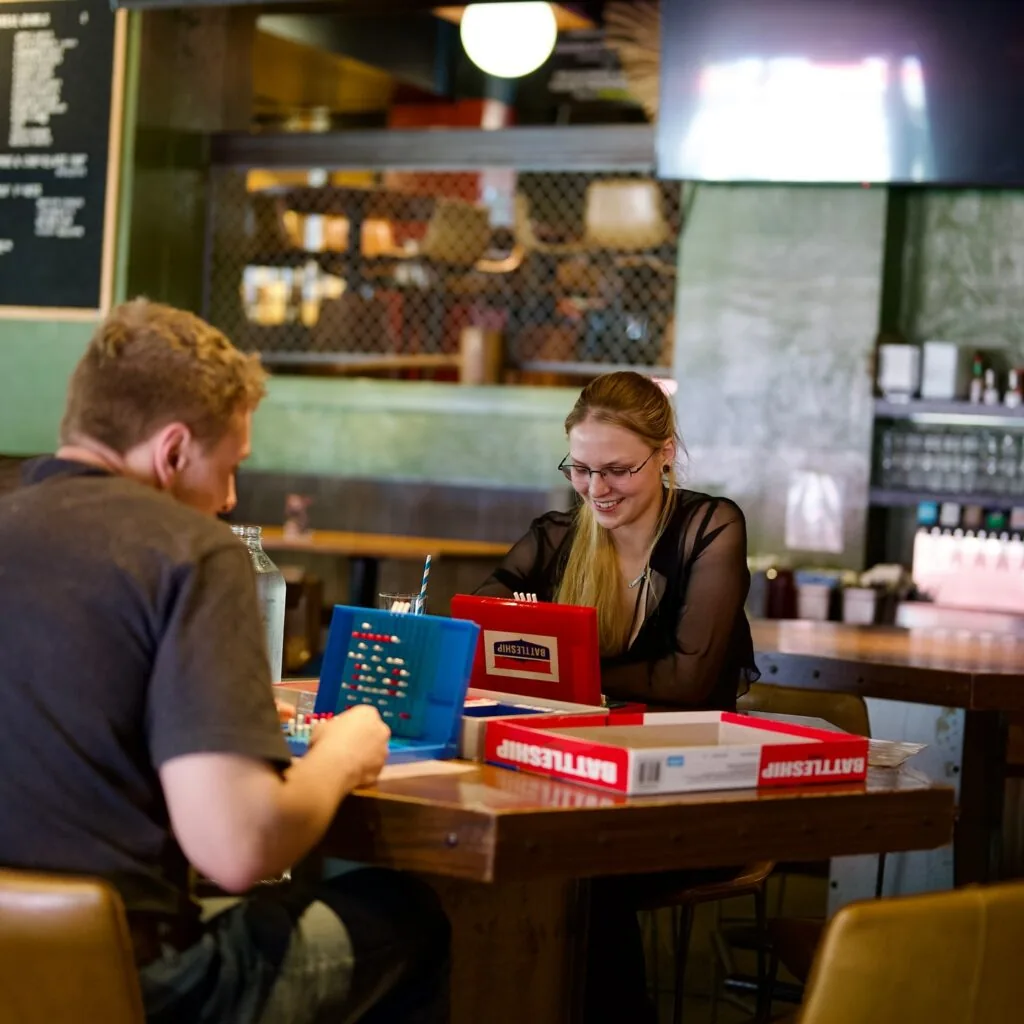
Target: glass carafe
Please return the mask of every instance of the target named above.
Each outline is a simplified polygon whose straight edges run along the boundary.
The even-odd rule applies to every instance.
[[[260,613],[264,630],[266,650],[271,677],[275,683],[282,678],[286,593],[286,584],[282,574],[263,549],[261,539],[262,530],[259,526],[232,526],[232,530],[246,545],[256,577]]]

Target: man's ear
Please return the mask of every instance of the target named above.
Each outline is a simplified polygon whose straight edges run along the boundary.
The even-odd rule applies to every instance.
[[[191,452],[192,436],[188,427],[179,422],[174,422],[162,428],[153,439],[153,460],[154,474],[159,485],[163,489],[169,488],[175,477],[187,467]]]

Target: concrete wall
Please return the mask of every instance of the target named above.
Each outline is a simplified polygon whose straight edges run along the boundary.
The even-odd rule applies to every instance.
[[[871,429],[870,359],[878,324],[886,197],[882,189],[700,186],[682,245],[678,294],[676,367],[680,421],[691,458],[691,480],[736,499],[748,514],[751,553],[785,553],[787,492],[800,473],[818,473],[834,480],[842,505],[842,549],[839,553],[797,551],[800,560],[859,566],[865,525]]]

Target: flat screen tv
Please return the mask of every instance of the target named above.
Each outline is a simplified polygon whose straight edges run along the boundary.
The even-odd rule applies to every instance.
[[[657,168],[662,177],[707,181],[890,183],[1001,186],[1024,186],[1024,0],[662,0],[661,79],[657,143]]]

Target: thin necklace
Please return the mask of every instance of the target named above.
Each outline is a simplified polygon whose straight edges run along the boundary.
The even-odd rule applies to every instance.
[[[650,559],[656,540],[649,546],[646,562],[642,571],[635,579],[628,583],[629,590],[637,587],[644,579],[649,577],[651,571],[650,566]]]
[[[649,573],[650,569],[648,564],[641,573],[632,581],[628,585],[629,589],[633,589],[641,583]]]
[[[653,549],[657,542],[660,536],[660,531],[653,539],[649,546],[645,565],[643,570],[635,579],[628,583],[628,589],[635,589],[644,579],[649,577],[651,571],[650,566],[650,560]]]

